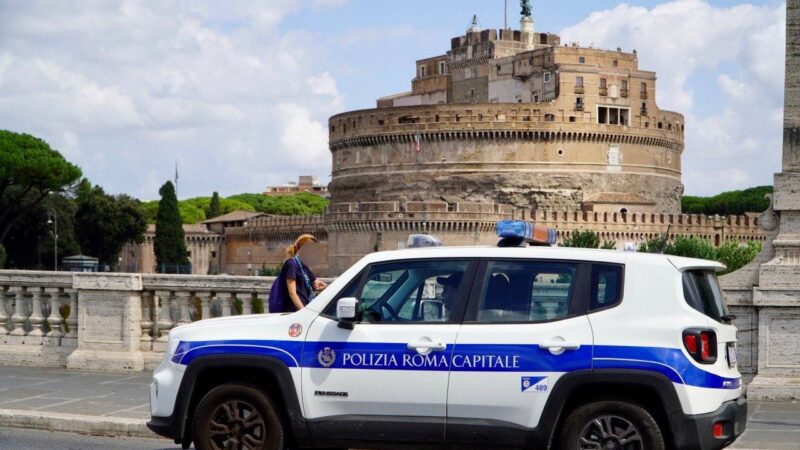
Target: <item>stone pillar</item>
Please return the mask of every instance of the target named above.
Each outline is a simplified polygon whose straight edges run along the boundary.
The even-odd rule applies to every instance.
[[[62,331],[62,324],[64,320],[61,316],[60,310],[61,302],[61,290],[58,288],[46,288],[45,291],[49,296],[50,308],[50,315],[46,318],[47,322],[50,327],[50,331],[46,335],[46,339],[51,340],[53,344],[60,345],[60,338],[65,335]]]
[[[142,333],[140,340],[141,344],[140,346],[142,351],[152,351],[152,346],[153,338],[152,336],[154,324],[153,318],[154,306],[154,295],[152,291],[142,291],[141,297],[142,305],[142,319],[141,323]]]
[[[44,333],[43,329],[45,320],[42,311],[42,288],[36,287],[38,288],[31,288],[30,291],[32,296],[31,305],[31,315],[28,317],[31,325],[31,331],[29,332],[25,341],[26,344],[42,345],[43,341]]]
[[[255,294],[251,293],[249,294],[244,293],[237,294],[237,298],[241,299],[242,303],[242,315],[249,315],[253,313],[252,308],[253,302],[255,298]]]
[[[759,308],[758,373],[748,387],[748,397],[755,400],[790,399],[800,399],[800,304],[800,0],[787,0],[787,15],[786,77],[784,119],[784,143],[781,173],[775,175],[774,212],[772,220],[777,223],[777,235],[772,243],[775,257],[760,266],[757,279],[758,284],[753,290],[752,297],[753,305]]]
[[[73,279],[73,288],[77,290],[78,322],[78,348],[67,357],[67,369],[111,371],[140,371],[144,369],[144,359],[140,348],[141,332],[141,300],[142,280],[140,275],[128,274],[74,274]]]
[[[64,294],[67,298],[67,303],[69,306],[69,310],[68,315],[65,320],[66,333],[61,342],[63,346],[77,346],[79,334],[78,331],[78,316],[79,312],[78,293],[71,289],[65,289]]]
[[[211,318],[211,307],[212,297],[210,292],[197,292],[196,295],[200,298],[201,304],[201,320],[207,319]]]
[[[159,352],[166,351],[166,345],[168,341],[169,332],[174,326],[174,322],[172,318],[171,306],[170,302],[171,296],[171,291],[156,291],[155,293],[158,301],[157,310],[157,332],[155,341],[153,345],[153,350]]]
[[[14,305],[14,312],[11,318],[14,327],[9,334],[6,342],[12,344],[22,344],[22,338],[25,334],[24,325],[26,317],[24,305],[26,292],[26,288],[19,286],[13,286],[8,290],[15,296]]]
[[[177,321],[177,325],[182,325],[186,324],[191,323],[190,311],[190,307],[193,297],[189,291],[176,291],[175,295],[177,299],[179,312],[179,317]]]
[[[9,319],[6,308],[7,304],[7,300],[8,292],[6,287],[2,287],[0,290],[0,336],[6,336],[9,332],[7,328],[8,319]]]
[[[232,293],[217,293],[216,296],[220,301],[221,316],[226,317],[231,315],[231,301]]]

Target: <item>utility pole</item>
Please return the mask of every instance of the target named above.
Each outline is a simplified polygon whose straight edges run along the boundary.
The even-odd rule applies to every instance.
[[[58,218],[57,213],[55,209],[51,209],[48,213],[48,224],[54,224],[54,271],[58,271]]]

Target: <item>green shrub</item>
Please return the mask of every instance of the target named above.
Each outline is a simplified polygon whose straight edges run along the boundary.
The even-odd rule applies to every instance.
[[[736,241],[731,240],[724,243],[716,249],[716,260],[721,262],[728,267],[723,273],[729,273],[735,271],[751,262],[761,252],[762,244],[756,241],[750,241],[743,245]]]
[[[266,265],[262,265],[261,269],[259,269],[258,274],[260,276],[277,276],[281,273],[282,266],[267,267]]]
[[[614,249],[616,246],[616,242],[612,241],[605,241],[601,242],[599,234],[590,230],[585,230],[581,231],[575,231],[559,245],[562,247],[577,248],[593,248]]]
[[[252,309],[254,314],[261,314],[265,313],[265,307],[264,302],[261,298],[257,298],[253,300],[253,302]]]
[[[639,252],[658,253],[717,261],[726,265],[727,269],[720,274],[730,273],[748,264],[760,253],[762,246],[760,242],[752,241],[742,245],[737,241],[726,241],[720,246],[716,248],[708,240],[695,237],[678,236],[671,242],[666,242],[661,238],[652,239],[640,245]]]

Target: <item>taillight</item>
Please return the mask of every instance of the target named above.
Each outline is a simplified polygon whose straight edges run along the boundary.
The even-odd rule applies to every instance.
[[[698,362],[705,364],[711,364],[716,362],[717,358],[717,345],[716,334],[713,330],[703,329],[688,329],[683,331],[683,343],[688,353]]]

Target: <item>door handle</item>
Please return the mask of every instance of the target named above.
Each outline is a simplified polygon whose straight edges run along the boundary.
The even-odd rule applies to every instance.
[[[539,348],[548,350],[552,353],[557,355],[562,353],[567,350],[576,350],[580,348],[580,344],[570,341],[566,341],[561,338],[554,338],[543,342],[539,344]]]
[[[442,351],[447,348],[447,344],[440,342],[434,342],[426,338],[424,338],[407,344],[407,348],[410,350],[415,350],[421,354],[427,354],[436,351]]]

